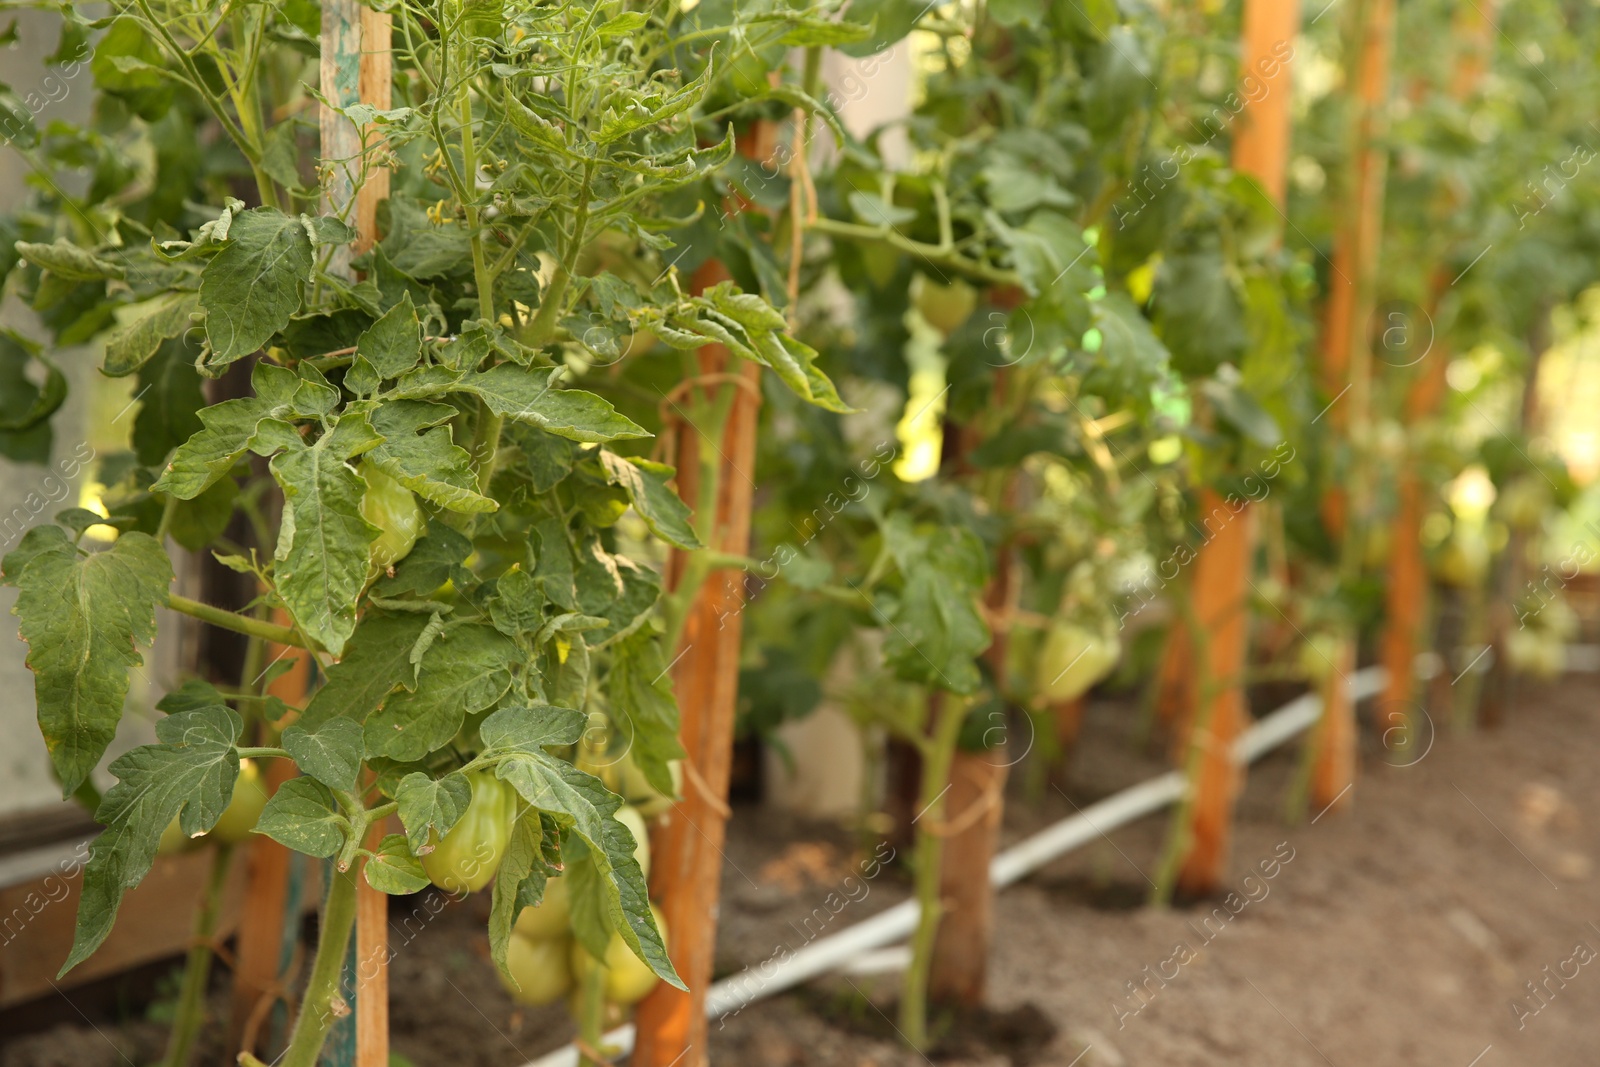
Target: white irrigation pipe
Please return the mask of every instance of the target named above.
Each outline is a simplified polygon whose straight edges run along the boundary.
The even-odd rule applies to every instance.
[[[919,906],[914,899],[901,902],[834,935],[822,938],[776,962],[771,959],[712,985],[705,1008],[709,1018],[717,1018],[739,1010],[749,1004],[848,965],[851,961],[909,937],[918,922]],[[1183,795],[1184,777],[1180,771],[1170,771],[1104,799],[1027,838],[995,856],[990,865],[990,881],[998,888],[1008,887],[1040,867],[1114,829],[1165,808]],[[1251,726],[1237,742],[1235,751],[1242,762],[1250,763],[1315,724],[1321,712],[1321,699],[1316,693],[1303,694]],[[1352,700],[1366,699],[1382,690],[1386,673],[1378,666],[1357,671],[1347,682]],[[632,1051],[635,1037],[634,1025],[627,1024],[606,1034],[602,1044],[621,1055]],[[567,1046],[531,1062],[524,1067],[574,1067],[579,1059],[575,1047]]]

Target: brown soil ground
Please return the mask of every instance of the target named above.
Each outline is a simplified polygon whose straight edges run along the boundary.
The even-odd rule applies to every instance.
[[[1600,1061],[1600,892],[1600,777],[1592,767],[1600,745],[1600,686],[1593,676],[1572,676],[1559,686],[1525,686],[1505,728],[1463,737],[1442,732],[1424,758],[1404,768],[1371,744],[1350,807],[1290,828],[1282,818],[1283,800],[1297,765],[1292,747],[1256,765],[1242,799],[1234,859],[1237,916],[1213,902],[1157,912],[1140,907],[1165,834],[1165,817],[1147,819],[1055,863],[999,898],[988,1013],[938,1020],[943,1038],[931,1061],[958,1066],[1199,1067],[1588,1067]],[[499,989],[487,958],[484,900],[444,909],[405,941],[392,968],[394,1049],[420,1067],[518,1067],[571,1035],[562,1009],[521,1010]],[[850,835],[758,809],[740,809],[730,835],[719,965],[726,973],[814,937],[829,893],[846,894],[863,851]],[[714,1062],[742,1067],[912,1067],[930,1062],[895,1041],[892,979],[834,978],[753,1006],[711,1030]],[[86,1014],[23,1010],[0,1020],[0,1067],[110,1067],[158,1060],[164,1028],[144,1018],[153,983],[147,974],[133,987],[75,999]],[[1007,812],[1008,843],[1161,768],[1131,746],[1132,712],[1110,703],[1092,708],[1066,789],[1029,800],[1018,783]],[[904,878],[890,867],[830,922],[829,933],[905,897]],[[1264,862],[1274,878],[1242,881]],[[199,1062],[223,1062],[214,1044]]]

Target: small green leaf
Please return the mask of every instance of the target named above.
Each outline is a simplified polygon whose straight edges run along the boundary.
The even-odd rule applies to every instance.
[[[411,772],[401,780],[395,792],[399,818],[406,831],[406,838],[414,855],[425,855],[435,847],[430,842],[430,830],[440,839],[459,821],[471,800],[471,785],[463,774],[456,771],[435,780],[424,772]]]
[[[653,634],[640,629],[612,645],[611,668],[607,683],[613,721],[629,741],[629,754],[652,788],[664,796],[673,796],[676,792],[669,766],[671,761],[683,758],[685,753],[678,739],[680,717],[659,642]]]
[[[156,722],[157,743],[132,749],[112,763],[110,770],[120,780],[104,796],[95,816],[107,829],[95,840],[84,875],[73,946],[59,974],[64,974],[93,953],[110,933],[124,892],[141,881],[154,861],[161,834],[176,815],[185,836],[199,835],[213,827],[231,798],[240,765],[235,745],[244,727],[239,716],[221,705],[177,713]]]
[[[334,790],[353,791],[357,787],[364,750],[364,736],[361,724],[352,718],[338,717],[325,722],[314,733],[298,722],[284,730],[280,741],[302,771]]]
[[[620,486],[627,492],[634,508],[653,533],[679,548],[691,550],[701,547],[691,524],[691,510],[667,484],[676,472],[671,466],[643,459],[628,459],[602,449],[599,456],[611,484]]]
[[[421,357],[421,329],[409,291],[403,294],[401,300],[360,336],[357,343],[357,357],[366,360],[381,381],[393,379],[416,366]]]
[[[284,507],[275,559],[277,588],[292,616],[306,634],[336,656],[341,654],[356,625],[356,603],[365,585],[369,566],[369,545],[379,531],[362,517],[360,507],[367,483],[346,463],[353,451],[378,439],[365,436],[359,428],[342,434],[353,418],[346,414],[333,432],[324,435],[314,446],[274,457],[270,470],[283,491]]]
[[[429,884],[429,878],[421,863],[410,851],[405,835],[391,834],[383,838],[374,854],[367,859],[364,868],[365,879],[372,888],[389,895],[406,895],[420,891]]]
[[[486,625],[468,625],[454,628],[433,643],[424,657],[415,693],[402,691],[390,697],[382,709],[369,716],[366,726],[367,753],[403,761],[418,760],[448,743],[461,728],[465,716],[489,709],[509,690],[512,682],[511,666],[522,658],[514,642]]]
[[[456,387],[480,397],[493,412],[503,417],[525,422],[562,437],[585,443],[605,443],[613,440],[650,437],[647,431],[616,411],[610,403],[597,395],[580,390],[555,387],[553,377],[558,371],[548,368],[526,368],[503,362],[486,371],[467,373]]]
[[[144,665],[138,646],[148,647],[156,636],[155,607],[164,603],[174,574],[166,552],[154,538],[137,532],[123,533],[109,549],[83,556],[60,526],[32,528],[3,563],[7,583],[20,589],[13,613],[20,618],[21,637],[30,645],[26,665],[34,672],[39,724],[66,796],[75,791],[93,770],[116,731],[129,688],[129,672]]]
[[[256,351],[275,333],[284,328],[300,306],[300,288],[310,277],[314,263],[312,241],[302,220],[269,207],[260,207],[235,215],[228,230],[228,245],[204,267],[199,300],[206,313],[205,328],[213,353],[212,365],[223,366]]]
[[[623,800],[608,791],[600,780],[581,771],[565,761],[519,744],[515,754],[501,757],[497,771],[530,805],[553,816],[560,825],[570,828],[589,848],[597,869],[611,926],[646,964],[665,981],[680,989],[685,988],[673,967],[651,913],[644,878],[633,852],[636,844],[630,831],[613,816]],[[506,744],[514,737],[562,736],[551,726],[540,726],[530,720],[527,726],[516,723],[497,735]]]
[[[264,808],[256,824],[255,832],[269,837],[288,848],[317,858],[328,858],[339,852],[352,829],[347,819],[339,810],[333,794],[324,785],[312,778],[301,776],[282,783]]]
[[[540,754],[546,746],[562,746],[574,744],[581,737],[587,723],[586,714],[573,709],[544,705],[528,708],[502,708],[486,718],[479,728],[485,756],[525,753]]]
[[[543,847],[544,843],[543,820],[535,809],[525,808],[514,821],[511,836],[494,881],[488,929],[492,960],[503,976],[516,983],[508,969],[506,959],[512,930],[523,907],[537,905],[542,899],[548,875],[544,861]]]
[[[385,402],[371,413],[372,426],[385,440],[368,454],[368,461],[418,495],[443,508],[468,514],[497,511],[497,502],[477,492],[476,475],[469,453],[455,444],[451,427],[443,424],[457,415],[457,409],[447,404],[413,400]]]
[[[408,654],[427,624],[427,617],[416,614],[391,614],[369,610],[363,617],[347,645],[342,659],[328,668],[326,682],[314,695],[300,722],[308,729],[317,730],[336,717],[345,717],[363,723],[397,688],[415,689],[417,672],[407,663]]]
[[[58,239],[54,243],[42,244],[17,241],[15,247],[19,254],[30,263],[67,281],[82,282],[122,278],[124,272],[120,266],[64,239]]]
[[[190,328],[191,318],[199,309],[199,295],[192,291],[178,290],[168,292],[133,306],[119,316],[119,326],[106,336],[104,372],[112,377],[121,377],[138,370],[154,355],[164,341],[181,336]]]

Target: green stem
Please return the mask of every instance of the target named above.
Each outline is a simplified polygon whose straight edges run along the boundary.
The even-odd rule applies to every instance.
[[[289,752],[282,748],[266,746],[258,747],[240,746],[236,751],[241,759],[286,758],[292,758]]]
[[[929,820],[917,828],[914,863],[914,888],[920,911],[911,944],[912,958],[905,977],[899,1011],[899,1027],[907,1043],[919,1052],[928,1045],[927,1000],[932,958],[943,909],[939,898],[944,839],[935,829],[944,814],[943,798],[948,788],[952,764],[966,710],[964,703],[950,694],[940,694],[933,698],[939,701],[938,717],[924,754],[918,821]]]
[[[356,916],[356,872],[332,870],[330,874],[331,883],[324,909],[317,949],[306,991],[289,1046],[280,1062],[282,1067],[315,1067],[326,1038],[336,1018],[336,1004],[347,1009],[338,990]]]
[[[578,1021],[581,1040],[590,1048],[599,1051],[604,1035],[604,1015],[605,1007],[604,990],[606,971],[600,962],[591,961],[591,965],[584,977],[579,996],[580,1017]],[[609,1067],[603,1062],[598,1062],[585,1055],[580,1055],[579,1067]]]
[[[1023,287],[1023,279],[1016,272],[994,267],[969,258],[953,250],[911,239],[889,228],[864,225],[820,216],[811,222],[808,228],[828,235],[857,241],[883,243],[931,264],[942,266],[990,285]]]
[[[292,628],[252,618],[224,609],[217,608],[172,592],[167,598],[166,606],[172,610],[237,633],[299,648],[312,647]]]
[[[209,876],[195,921],[180,993],[163,1067],[186,1067],[192,1059],[197,1038],[205,1017],[205,999],[213,956],[212,940],[215,935],[223,890],[226,884],[233,850],[232,845],[224,843],[215,847]]]

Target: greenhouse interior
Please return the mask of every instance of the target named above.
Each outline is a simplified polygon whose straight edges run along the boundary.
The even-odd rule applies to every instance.
[[[1600,988],[1600,456],[1600,4],[1562,0],[6,0],[0,46],[0,606],[18,638],[0,649],[0,1067],[1592,1067]]]

